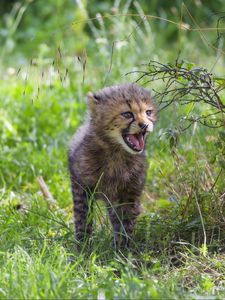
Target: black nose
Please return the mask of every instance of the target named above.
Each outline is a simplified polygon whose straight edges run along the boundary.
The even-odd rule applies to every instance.
[[[149,126],[147,124],[143,123],[138,123],[139,127],[143,130],[147,128]]]

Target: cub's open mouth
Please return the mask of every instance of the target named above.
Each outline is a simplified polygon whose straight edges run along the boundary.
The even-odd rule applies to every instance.
[[[145,144],[145,142],[146,132],[139,132],[141,133],[132,134],[126,133],[122,135],[124,141],[127,145],[128,146],[134,151],[139,152],[143,151]]]

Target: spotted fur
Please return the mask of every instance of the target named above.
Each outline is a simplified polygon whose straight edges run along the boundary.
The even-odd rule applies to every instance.
[[[153,130],[153,126],[156,120],[156,110],[149,92],[143,88],[135,84],[124,84],[105,88],[97,93],[89,93],[87,97],[88,101],[89,113],[85,124],[79,128],[72,141],[69,152],[69,166],[74,204],[74,209],[76,232],[76,239],[81,241],[92,233],[92,221],[90,217],[93,202],[92,192],[96,191],[94,199],[98,196],[105,201],[114,232],[114,238],[115,246],[128,245],[131,239],[136,219],[140,212],[140,197],[145,183],[146,171],[146,164],[145,151],[134,152],[124,141],[123,133],[135,134],[140,131],[140,124],[147,124],[146,134]],[[122,113],[129,111],[135,116],[132,120],[124,118]],[[147,117],[146,110],[151,110],[151,115]]]

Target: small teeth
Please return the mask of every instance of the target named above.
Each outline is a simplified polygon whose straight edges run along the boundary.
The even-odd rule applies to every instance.
[[[131,144],[133,148],[138,150],[135,144],[132,143],[129,137],[126,137],[127,141]]]

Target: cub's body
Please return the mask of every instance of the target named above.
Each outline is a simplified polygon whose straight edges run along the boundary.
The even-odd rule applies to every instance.
[[[144,149],[148,128],[152,131],[156,116],[155,108],[147,91],[133,84],[127,84],[103,89],[97,94],[88,94],[89,108],[89,117],[85,124],[79,128],[72,141],[69,153],[69,165],[74,203],[75,220],[76,228],[76,239],[83,240],[86,236],[91,234],[92,228],[92,221],[89,217],[92,207],[90,200],[93,191],[95,191],[94,199],[99,197],[105,201],[114,231],[114,237],[115,245],[128,244],[133,231],[136,218],[139,214],[140,198],[145,183],[146,169],[146,161]],[[146,110],[150,112],[148,118],[145,117]]]

